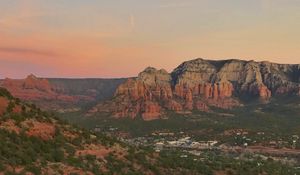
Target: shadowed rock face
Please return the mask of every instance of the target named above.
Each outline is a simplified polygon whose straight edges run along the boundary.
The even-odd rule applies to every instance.
[[[91,111],[96,112],[101,112],[104,108],[106,112],[112,112],[114,117],[129,117],[134,118],[140,114],[144,120],[151,120],[161,118],[167,110],[179,112],[185,112],[194,110],[198,110],[208,112],[212,106],[217,108],[228,109],[242,105],[238,99],[242,95],[246,95],[258,98],[266,102],[274,95],[284,94],[289,95],[300,95],[300,65],[292,65],[278,64],[266,62],[260,62],[236,60],[228,60],[216,61],[200,59],[195,59],[181,64],[170,74],[164,70],[159,70],[149,67],[139,74],[137,78],[130,79],[118,87],[113,100],[98,105]]]

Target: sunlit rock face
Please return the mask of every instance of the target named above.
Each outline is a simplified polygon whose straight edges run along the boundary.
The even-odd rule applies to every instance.
[[[92,100],[88,97],[80,96],[72,96],[65,94],[59,92],[55,86],[51,85],[51,84],[47,79],[43,78],[39,78],[31,74],[24,79],[11,79],[7,78],[2,81],[1,83],[1,87],[3,87],[10,91],[10,93],[14,96],[23,100],[36,102],[41,107],[47,109],[51,109],[51,105],[57,102],[68,103],[75,103],[79,101],[80,100]],[[42,102],[50,102],[45,104],[44,106]]]
[[[23,84],[23,88],[26,89],[35,89],[46,92],[51,92],[52,89],[50,84],[48,80],[44,79],[40,79],[35,76],[33,74],[29,75],[24,81]]]
[[[27,100],[35,100],[43,98],[47,99],[51,99],[56,98],[55,92],[51,90],[53,89],[52,88],[50,84],[47,79],[38,78],[32,74],[28,76],[26,77],[28,78],[16,80],[7,78],[3,81],[2,86],[7,89],[15,96],[22,99]]]
[[[244,95],[260,99],[266,102],[273,96],[280,95],[300,95],[300,65],[290,65],[278,64],[267,62],[262,62],[235,60],[224,60],[218,61],[199,59],[188,61],[181,64],[170,73],[164,70],[159,70],[149,67],[142,71],[137,78],[130,79],[119,86],[112,100],[98,105],[92,110],[95,112],[108,111],[112,113],[114,117],[129,117],[133,118],[140,116],[145,120],[151,120],[163,117],[166,112],[171,111],[179,113],[196,110],[207,112],[211,112],[211,107],[215,107],[225,109],[229,109],[243,105],[238,98]]]

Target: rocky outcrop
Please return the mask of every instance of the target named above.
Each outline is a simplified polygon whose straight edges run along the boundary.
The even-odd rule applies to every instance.
[[[291,95],[300,95],[300,65],[288,65],[265,62],[246,61],[238,60],[226,60],[218,61],[199,59],[195,59],[181,64],[170,74],[164,70],[159,70],[149,67],[139,74],[137,78],[130,79],[118,87],[113,99],[105,103],[102,103],[93,108],[92,112],[111,112],[116,117],[129,117],[133,118],[140,116],[145,120],[151,120],[161,118],[167,111],[174,111],[179,113],[196,110],[208,112],[211,111],[211,107],[215,107],[225,109],[230,109],[242,105],[238,98],[241,96],[249,96],[261,99],[266,102],[274,95],[284,94]]]
[[[128,79],[124,84],[120,85],[116,91],[114,100],[112,100],[109,104],[103,103],[94,108],[93,111],[103,111],[101,112],[113,111],[113,116],[116,118],[127,117],[134,118],[139,114],[145,120],[151,120],[160,118],[166,109],[162,107],[161,103],[164,103],[166,108],[172,110],[179,110],[182,108],[181,105],[172,100],[173,96],[171,85],[171,76],[164,70],[156,70],[155,68],[148,67],[144,71],[140,73],[138,78]]]
[[[23,100],[29,101],[33,101],[39,105],[41,107],[47,109],[52,109],[61,108],[56,104],[73,104],[78,102],[81,100],[91,101],[92,99],[89,97],[85,96],[81,96],[69,95],[58,92],[56,90],[50,83],[47,79],[41,78],[39,78],[31,74],[24,79],[18,79],[20,80],[5,78],[1,83],[1,87],[5,88],[10,91],[12,95]]]
[[[55,98],[56,94],[51,90],[51,86],[47,80],[38,78],[34,75],[30,75],[25,79],[16,80],[7,78],[3,81],[2,86],[3,87],[7,89],[15,96],[22,99],[27,100],[34,100],[43,98],[47,99],[51,99]]]
[[[26,89],[35,89],[46,92],[51,92],[52,90],[52,88],[48,80],[44,79],[40,79],[35,76],[33,74],[29,75],[24,81],[23,84],[23,88]]]
[[[43,109],[49,110],[53,110],[61,112],[69,111],[76,108],[81,109],[82,104],[94,103],[107,100],[113,97],[117,88],[120,84],[124,83],[126,79],[112,79],[90,78],[77,79],[55,78],[43,78],[37,77],[31,74],[24,79],[11,79],[7,78],[2,80],[0,78],[0,87],[3,87],[7,89],[16,97],[26,101],[33,102]]]
[[[211,83],[198,84],[194,86],[190,87],[187,85],[186,84],[182,85],[176,85],[175,88],[175,95],[184,98],[189,101],[190,100],[192,100],[193,96],[198,96],[200,95],[205,97],[206,98],[213,98],[217,100],[218,99],[222,98],[231,97],[234,90],[233,85],[229,82],[218,82],[220,83],[215,83],[211,84]]]
[[[259,84],[261,85],[255,85],[250,87],[250,91],[249,92],[254,95],[258,96],[262,99],[268,100],[267,99],[271,98],[272,94],[272,92],[263,84]]]
[[[170,100],[172,99],[168,100],[165,104],[166,109],[171,111],[175,111],[178,112],[183,110],[183,108],[182,104],[181,104],[178,102],[174,100]]]
[[[159,119],[161,115],[161,111],[160,107],[161,108],[159,104],[158,103],[150,102],[147,101],[144,105],[142,112],[142,118],[147,121],[148,120],[150,120]]]
[[[55,134],[55,125],[51,123],[41,122],[36,121],[32,120],[26,120],[23,125],[28,126],[30,126],[27,128],[29,128],[27,132],[26,130],[26,134],[29,136],[32,136],[41,138],[42,140],[46,140],[46,141],[54,138]]]

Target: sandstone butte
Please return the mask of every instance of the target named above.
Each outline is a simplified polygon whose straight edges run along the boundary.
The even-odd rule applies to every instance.
[[[245,95],[251,98],[257,98],[266,103],[273,95],[285,94],[288,95],[300,95],[300,65],[277,64],[268,62],[262,62],[235,60],[224,60],[220,61],[206,60],[200,58],[185,62],[180,65],[170,73],[162,69],[158,70],[149,66],[135,78],[129,79],[118,87],[112,100],[101,103],[91,110],[92,113],[99,112],[110,112],[116,118],[128,117],[133,118],[140,116],[145,120],[152,120],[162,118],[167,111],[174,111],[180,113],[196,110],[207,112],[211,111],[211,107],[215,107],[225,109],[229,109],[243,105],[239,97]]]
[[[25,79],[18,79],[20,80],[11,79],[7,78],[3,81],[1,86],[5,88],[11,92],[13,96],[26,100],[35,100],[41,98],[50,99],[55,98],[56,94],[52,91],[52,87],[46,79],[40,79],[34,76],[34,75],[30,75]]]
[[[65,102],[72,103],[79,101],[80,99],[91,100],[87,98],[89,97],[72,96],[61,93],[60,92],[61,90],[54,86],[50,84],[48,80],[43,78],[39,78],[31,74],[24,79],[18,79],[20,80],[5,78],[1,83],[1,87],[5,88],[10,91],[10,93],[14,96],[23,100],[30,101],[35,101],[44,100],[49,101],[56,100],[61,102]]]

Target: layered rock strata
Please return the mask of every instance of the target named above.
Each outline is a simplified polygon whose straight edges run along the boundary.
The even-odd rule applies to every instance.
[[[244,95],[267,101],[274,95],[300,95],[300,65],[294,65],[278,64],[267,62],[262,62],[235,60],[225,60],[219,61],[199,59],[189,61],[185,62],[178,66],[173,72],[169,73],[163,69],[159,70],[149,67],[139,74],[137,78],[128,79],[127,81],[119,86],[112,100],[100,104],[91,110],[93,112],[111,112],[115,118],[129,117],[133,118],[140,116],[145,120],[151,120],[163,117],[167,111],[184,112],[196,110],[207,112],[211,111],[213,107],[225,109],[230,109],[241,105],[239,98]]]

